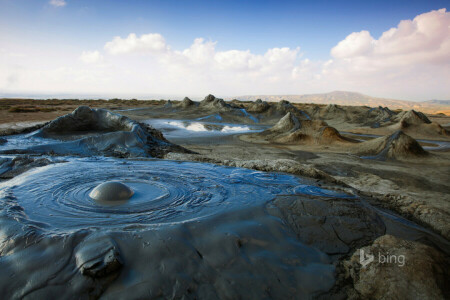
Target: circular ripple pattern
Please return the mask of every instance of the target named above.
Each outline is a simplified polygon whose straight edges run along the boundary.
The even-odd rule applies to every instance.
[[[9,213],[16,211],[30,221],[56,231],[64,231],[90,227],[125,228],[129,226],[182,222],[196,219],[228,210],[265,202],[280,194],[297,194],[299,186],[306,190],[297,177],[288,175],[225,167],[208,164],[159,160],[141,161],[127,161],[116,159],[75,159],[68,162],[47,166],[24,174],[2,184],[3,200],[3,210],[7,207],[21,207],[19,211],[10,209]],[[133,189],[135,193],[129,200],[120,205],[107,205],[98,203],[89,197],[89,193],[98,185],[104,182],[114,180],[122,182]],[[320,194],[320,188],[314,190],[314,194]],[[326,190],[322,190],[325,197],[327,195]]]

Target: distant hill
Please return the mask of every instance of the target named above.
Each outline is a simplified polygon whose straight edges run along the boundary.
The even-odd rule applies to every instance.
[[[430,103],[442,105],[450,105],[450,100],[429,100],[424,102]]]
[[[267,101],[276,102],[283,100],[289,101],[293,103],[304,103],[327,104],[362,106],[379,107],[377,106],[388,107],[393,110],[397,109],[408,110],[412,109],[432,114],[435,113],[444,113],[450,116],[450,100],[433,100],[418,102],[403,100],[380,98],[370,96],[355,92],[341,91],[334,91],[329,93],[297,95],[248,95],[235,97],[236,99],[246,101],[253,101],[259,99]]]

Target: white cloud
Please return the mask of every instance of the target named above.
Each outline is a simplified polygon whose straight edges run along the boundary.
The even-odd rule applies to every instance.
[[[257,65],[257,58],[248,50],[244,51],[236,50],[231,50],[227,51],[219,52],[214,55],[215,62],[218,64],[219,68],[227,69],[231,69],[244,71],[245,70],[254,69]]]
[[[123,39],[118,36],[114,37],[113,40],[105,44],[104,49],[110,53],[114,55],[118,54],[137,53],[161,53],[169,50],[162,35],[157,33],[145,34],[138,37],[134,33],[130,33],[127,37]]]
[[[404,20],[399,23],[398,27],[392,28],[384,32],[378,40],[374,39],[368,31],[355,32],[349,35],[342,41],[337,44],[331,51],[332,56],[339,59],[348,59],[355,63],[363,64],[380,67],[389,67],[403,65],[412,65],[432,63],[450,63],[450,13],[446,12],[446,8],[418,15],[412,20]]]
[[[356,56],[366,55],[372,51],[375,43],[375,41],[368,31],[362,31],[360,32],[356,32],[349,34],[344,40],[339,42],[338,45],[331,49],[331,53],[333,57],[339,58],[358,57]]]
[[[66,1],[62,0],[50,0],[49,3],[51,5],[57,7],[62,7],[66,5],[67,3]]]
[[[101,55],[99,51],[83,51],[80,57],[80,60],[85,63],[90,64],[101,62],[103,60],[103,56]]]

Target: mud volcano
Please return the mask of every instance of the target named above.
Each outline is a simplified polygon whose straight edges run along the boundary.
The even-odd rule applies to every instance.
[[[100,155],[116,157],[161,157],[170,152],[190,152],[185,149],[166,140],[161,132],[148,125],[137,122],[119,114],[113,113],[104,109],[92,109],[86,106],[80,106],[71,113],[60,117],[50,122],[38,130],[25,137],[23,142],[24,148],[11,148],[1,152],[7,154],[19,154],[28,153],[35,154],[68,155],[87,156]],[[27,144],[27,139],[32,141],[37,139],[41,142],[37,145]]]

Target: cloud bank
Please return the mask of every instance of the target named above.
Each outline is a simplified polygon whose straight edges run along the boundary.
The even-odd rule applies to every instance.
[[[0,68],[6,71],[0,79],[0,90],[19,90],[33,87],[43,92],[62,88],[68,92],[149,94],[156,93],[174,95],[200,95],[212,92],[224,96],[244,94],[297,94],[338,90],[351,90],[379,96],[409,99],[450,98],[450,14],[444,8],[419,15],[412,20],[403,20],[397,26],[386,31],[378,38],[373,37],[369,31],[352,32],[330,50],[330,57],[316,61],[305,58],[300,48],[274,47],[262,53],[254,53],[250,50],[233,50],[220,51],[216,50],[217,42],[197,37],[187,49],[173,49],[160,33],[151,33],[139,35],[132,33],[124,37],[117,36],[104,43],[103,49],[92,51],[83,51],[77,60],[83,63],[50,68],[43,67],[37,62],[26,65],[17,60],[16,64],[10,63],[11,59],[0,61]],[[51,0],[55,3],[64,1]]]

